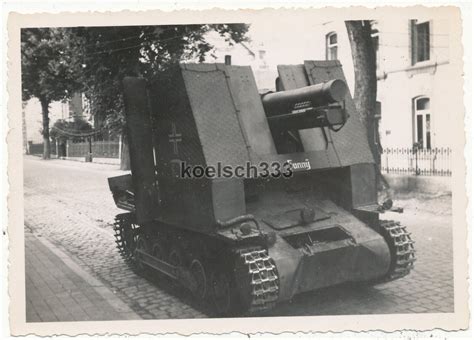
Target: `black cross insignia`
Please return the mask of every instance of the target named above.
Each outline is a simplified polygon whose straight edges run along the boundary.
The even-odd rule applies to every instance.
[[[173,153],[176,155],[178,155],[178,143],[182,141],[182,134],[177,132],[175,122],[171,123],[171,134],[169,134],[169,142],[173,144]]]

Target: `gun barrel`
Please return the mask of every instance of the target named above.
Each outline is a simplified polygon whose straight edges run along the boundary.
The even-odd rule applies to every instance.
[[[269,93],[262,96],[262,101],[267,117],[281,115],[290,113],[298,107],[294,105],[308,103],[313,107],[324,106],[333,103],[342,101],[347,93],[348,90],[345,82],[339,79],[335,79],[327,82],[292,90]]]

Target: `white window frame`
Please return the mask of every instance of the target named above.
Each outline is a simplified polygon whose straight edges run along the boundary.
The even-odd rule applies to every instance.
[[[374,29],[371,34],[372,44],[373,44],[375,56],[376,68],[377,71],[381,68],[380,63],[381,63],[380,60],[380,32],[376,29]],[[377,48],[375,48],[375,40],[377,40]]]
[[[431,113],[431,101],[429,97],[425,96],[420,96],[413,99],[413,127],[414,125],[413,135],[414,143],[418,143],[420,140],[418,132],[418,117],[421,116],[421,120],[422,126],[421,130],[422,136],[422,145],[418,145],[424,149],[431,149],[433,146],[433,135],[432,131],[433,121],[433,117]],[[429,104],[429,109],[417,109],[417,105],[418,101],[423,100],[427,99]],[[429,121],[430,127],[429,132],[427,127],[427,116],[429,116]],[[430,135],[430,142],[428,145],[428,140],[427,136],[428,131]]]
[[[333,31],[326,34],[326,60],[337,60],[338,58],[338,37],[337,33]],[[331,50],[334,49],[335,47],[336,53],[336,57],[335,59],[331,58]],[[330,43],[330,39],[332,36],[336,36],[336,43]]]
[[[412,61],[412,65],[419,63],[427,62],[431,60],[433,55],[432,46],[432,22],[429,20],[421,21],[415,20],[411,20],[411,47]],[[428,26],[429,34],[426,41],[428,45],[428,52],[427,50],[428,58],[420,61],[418,53],[419,40],[420,38],[418,32],[418,26],[422,25],[427,24]]]

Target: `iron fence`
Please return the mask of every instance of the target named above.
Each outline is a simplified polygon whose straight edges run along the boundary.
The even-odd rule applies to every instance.
[[[91,146],[92,150],[92,156],[99,158],[119,158],[119,141],[93,141]],[[89,154],[89,142],[85,142],[75,143],[68,141],[67,152],[67,157],[83,157]]]
[[[35,143],[29,142],[28,145],[28,153],[32,155],[42,155],[43,153],[44,144],[42,143]],[[50,151],[52,155],[55,155],[56,153],[56,147],[55,143],[50,143]]]
[[[381,168],[383,173],[406,174],[432,176],[451,176],[451,148],[445,148],[419,149],[417,148],[385,148],[381,156]]]

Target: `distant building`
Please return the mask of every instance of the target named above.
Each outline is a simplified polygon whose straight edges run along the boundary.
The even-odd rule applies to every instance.
[[[205,61],[209,63],[225,63],[226,61],[236,65],[246,65],[251,66],[254,74],[258,89],[262,92],[265,92],[274,89],[275,85],[276,71],[269,68],[266,57],[267,52],[264,45],[261,43],[249,43],[245,42],[237,43],[231,46],[216,32],[212,32],[207,35],[206,39],[215,47],[209,54]]]
[[[379,130],[383,147],[411,147],[415,142],[426,149],[451,146],[453,119],[456,115],[460,120],[463,116],[458,112],[451,112],[450,96],[455,97],[450,82],[454,69],[450,63],[449,40],[449,21],[431,20],[427,17],[409,21],[395,18],[388,18],[386,20],[373,23],[373,32],[372,37],[377,56],[377,67],[378,83],[377,98],[381,105],[381,120]],[[353,89],[354,83],[352,56],[346,28],[344,22],[328,22],[321,26],[325,29],[314,42],[324,47],[314,59],[339,59],[343,66],[350,88]]]
[[[52,102],[49,109],[50,129],[58,119],[64,119],[69,120],[75,117],[80,117],[91,122],[92,118],[90,114],[88,102],[83,94],[79,93],[75,93],[70,100]],[[25,102],[24,101],[22,106],[23,110],[23,133],[24,145],[33,144],[39,144],[43,143],[42,128],[42,112],[41,105],[38,99],[33,98]]]
[[[450,24],[448,20],[421,18],[406,20],[394,17],[373,23],[372,39],[376,50],[378,83],[377,98],[380,104],[381,118],[379,129],[382,146],[386,148],[410,148],[416,142],[426,149],[451,146],[453,118],[462,119],[461,112],[453,112],[449,98],[455,98],[457,89],[449,85],[454,73],[454,66],[450,61]],[[260,92],[276,89],[274,83],[277,76],[276,65],[301,63],[305,60],[326,60],[337,59],[341,62],[350,90],[354,95],[354,71],[351,50],[346,27],[344,21],[316,23],[309,37],[304,26],[296,25],[291,32],[275,40],[273,35],[264,34],[260,31],[251,29],[249,33],[251,40],[256,36],[271,48],[265,49],[263,43],[229,45],[216,34],[212,41],[217,50],[205,62],[225,62],[225,55],[232,55],[232,64],[252,66]]]

